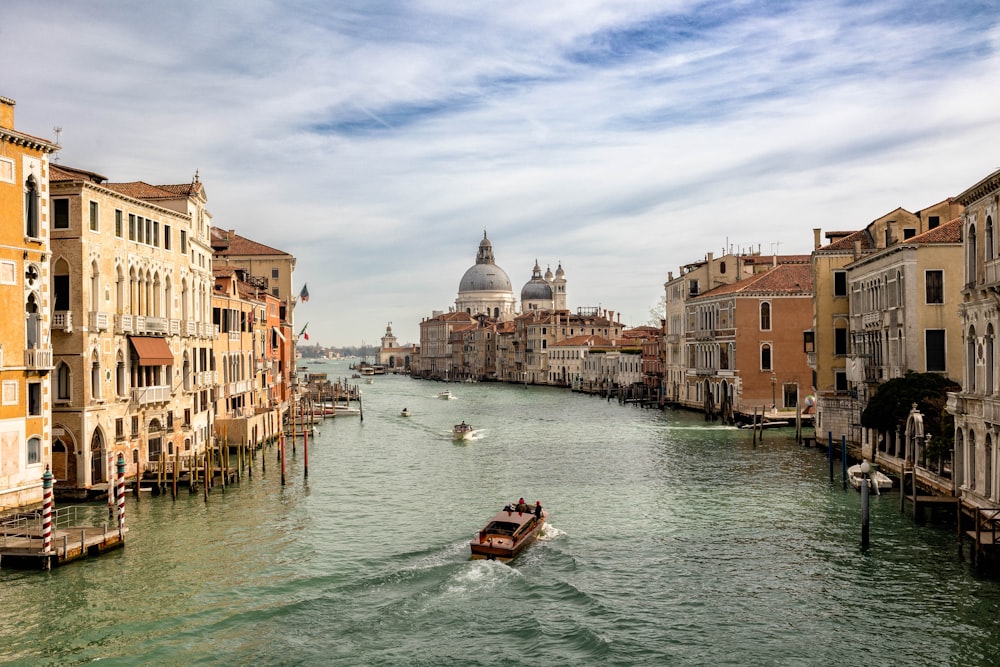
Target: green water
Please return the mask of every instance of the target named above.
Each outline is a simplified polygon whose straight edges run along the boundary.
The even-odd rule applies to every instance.
[[[262,665],[750,665],[993,664],[1000,644],[1000,585],[980,577],[961,559],[952,531],[901,516],[896,492],[872,498],[871,550],[860,551],[860,495],[830,482],[823,453],[801,448],[780,432],[769,431],[756,448],[748,432],[708,425],[695,414],[643,410],[561,390],[488,384],[444,385],[388,376],[364,386],[364,417],[327,420],[309,444],[309,478],[304,478],[302,442],[290,456],[286,485],[282,488],[274,449],[257,458],[251,476],[222,494],[127,500],[128,542],[123,550],[44,573],[0,570],[0,655],[5,663],[32,665],[233,664]],[[494,511],[519,496],[540,501],[552,512],[548,533],[511,564],[468,560],[468,541]],[[478,429],[471,441],[453,442],[450,426],[464,419]],[[435,396],[449,386],[456,396],[447,402]],[[316,368],[345,376],[346,365]],[[106,507],[94,505],[95,523],[103,521]]]

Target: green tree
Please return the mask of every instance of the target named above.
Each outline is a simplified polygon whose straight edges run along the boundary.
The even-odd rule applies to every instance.
[[[904,427],[911,409],[915,405],[923,416],[924,432],[934,436],[931,441],[932,451],[925,452],[929,457],[936,458],[951,449],[954,436],[954,419],[945,409],[947,393],[960,390],[960,386],[953,381],[941,375],[929,373],[920,373],[909,371],[904,377],[893,379],[879,386],[862,413],[861,418],[862,426],[884,432],[891,432]]]

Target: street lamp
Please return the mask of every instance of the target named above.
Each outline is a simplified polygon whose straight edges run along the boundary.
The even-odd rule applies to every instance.
[[[776,376],[772,371],[770,379],[772,388],[772,412],[776,412],[776,387],[777,381]]]

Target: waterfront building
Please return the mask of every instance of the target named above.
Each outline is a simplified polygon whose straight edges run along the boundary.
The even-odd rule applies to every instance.
[[[496,264],[492,245],[485,232],[478,248],[475,264],[465,272],[460,282],[454,309],[458,312],[464,312],[470,315],[483,314],[498,320],[510,320],[516,313],[516,300],[509,277],[503,269]]]
[[[961,385],[962,379],[961,321],[959,313],[962,285],[962,220],[955,218],[923,233],[891,244],[882,250],[865,255],[846,265],[850,315],[849,321],[850,353],[847,362],[849,392],[862,411],[883,382],[904,376],[907,371],[941,374]],[[882,463],[890,470],[901,471],[906,460],[914,461],[914,451],[907,452],[907,443],[896,433],[881,434],[861,429],[862,454],[869,460]],[[939,470],[938,461],[923,463],[917,465],[939,478],[937,487],[950,487],[950,464]]]
[[[50,169],[49,156],[60,148],[54,143],[15,130],[14,100],[0,96],[0,213],[4,222],[0,227],[0,280],[5,316],[0,324],[0,510],[40,503],[43,497],[42,476],[47,466],[59,464],[59,474],[65,475],[66,456],[61,450],[55,458],[50,445],[55,430],[50,421],[53,354],[50,330],[52,322],[49,186]]]
[[[391,371],[409,371],[414,360],[419,353],[419,348],[415,345],[401,346],[393,333],[390,321],[387,325],[385,334],[381,337],[381,345],[377,352],[377,364],[385,367]]]
[[[472,315],[464,311],[457,312],[435,312],[431,317],[423,319],[420,324],[420,348],[419,365],[413,372],[422,378],[445,380],[454,379],[452,370],[453,360],[453,331],[457,328],[463,329],[469,326],[473,321]]]
[[[219,442],[229,446],[255,448],[274,438],[280,430],[284,411],[283,405],[287,399],[280,385],[280,352],[285,334],[275,324],[277,317],[268,317],[269,312],[278,313],[278,297],[269,293],[264,279],[247,275],[245,270],[221,265],[213,270],[215,281],[212,299],[212,317],[219,334],[215,341],[212,364],[213,376],[218,388],[215,394],[215,435]]]
[[[272,392],[277,402],[275,406],[283,420],[289,408],[292,394],[298,386],[295,360],[297,356],[297,337],[293,331],[294,309],[300,297],[293,290],[293,282],[296,259],[291,254],[237,234],[234,230],[213,229],[211,236],[213,267],[239,269],[245,281],[251,284],[254,289],[274,298],[266,301],[268,308],[265,315],[274,333],[275,352],[271,377],[282,386],[276,392]]]
[[[732,283],[715,288],[687,300],[685,329],[687,365],[687,380],[681,394],[680,404],[729,419],[736,413],[761,409],[769,411],[794,409],[812,389],[810,372],[802,345],[803,332],[812,325],[812,274],[807,255],[795,262],[787,256],[782,264],[773,256],[771,269]]]
[[[687,330],[686,301],[716,287],[730,284],[754,274],[770,269],[775,260],[775,256],[764,256],[757,252],[728,253],[716,258],[714,253],[707,253],[705,259],[681,266],[676,277],[671,270],[664,285],[664,339],[662,361],[662,394],[666,403],[688,404],[695,399],[688,395]],[[798,261],[795,256],[777,256],[777,262]]]
[[[583,357],[580,384],[580,390],[589,393],[616,393],[642,381],[641,347],[634,342],[624,342],[620,339],[604,339],[594,336]]]
[[[963,243],[961,304],[960,308],[963,354],[963,374],[962,389],[949,395],[947,409],[955,417],[954,466],[955,491],[966,506],[983,509],[1000,507],[1000,453],[996,450],[1000,436],[1000,406],[997,339],[1000,328],[1000,313],[997,306],[997,294],[1000,290],[1000,256],[996,229],[1000,196],[1000,169],[988,175],[955,198],[956,202],[965,207],[962,217]]]
[[[205,189],[196,176],[188,184],[156,186],[139,181],[114,184],[98,173],[53,164],[50,171],[54,365],[53,448],[62,460],[54,469],[57,492],[80,497],[104,488],[110,479],[112,460],[123,454],[127,476],[139,475],[148,464],[179,452],[185,456],[201,452],[212,435],[214,422],[211,396],[215,390],[211,353],[216,331],[211,322],[211,222]]]
[[[861,442],[860,413],[862,407],[856,392],[852,394],[849,384],[850,332],[850,304],[846,266],[862,257],[921,234],[961,215],[962,206],[949,198],[914,213],[898,208],[874,220],[862,229],[854,231],[834,231],[826,233],[827,245],[821,245],[821,230],[814,228],[814,249],[811,255],[814,277],[813,326],[805,335],[805,343],[816,390],[816,409],[815,422],[818,433],[832,434],[834,438],[845,437],[853,445]]]
[[[517,382],[514,338],[516,326],[513,321],[495,323],[495,348],[496,380],[504,382]]]
[[[574,390],[579,390],[583,387],[584,365],[589,351],[595,346],[599,349],[608,349],[613,345],[611,340],[598,335],[576,335],[553,343],[549,355],[550,361],[549,366],[550,372],[549,385],[568,387]]]

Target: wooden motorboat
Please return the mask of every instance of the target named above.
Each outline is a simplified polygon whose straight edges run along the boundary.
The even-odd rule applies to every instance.
[[[451,391],[449,390],[445,390],[440,392],[439,391],[438,397],[439,399],[448,400],[452,398],[453,396]]]
[[[492,560],[509,561],[517,556],[530,544],[535,541],[543,529],[549,513],[539,506],[521,506],[522,510],[518,511],[518,504],[509,504],[501,511],[494,515],[486,525],[470,541],[471,558]]]
[[[411,414],[408,409],[404,407],[401,412],[400,416],[405,417],[409,417],[412,415]]]
[[[472,426],[463,421],[459,424],[454,425],[453,430],[453,437],[456,439],[464,439],[470,437],[474,430]]]
[[[878,491],[891,489],[893,485],[891,478],[879,471],[873,469],[869,471],[868,478],[869,488]],[[848,480],[854,488],[860,490],[863,482],[863,477],[860,464],[855,464],[847,468]]]

